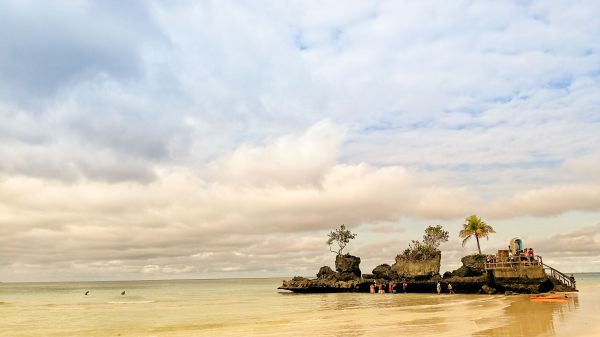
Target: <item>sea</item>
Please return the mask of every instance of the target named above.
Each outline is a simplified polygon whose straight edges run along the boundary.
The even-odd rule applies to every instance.
[[[566,294],[568,298],[558,301],[533,301],[529,295],[391,294],[346,293],[324,294],[296,294],[277,290],[283,278],[251,279],[141,281],[40,283],[0,283],[0,336],[14,337],[25,336],[291,336],[586,336],[600,336],[600,273],[575,274],[579,292]]]

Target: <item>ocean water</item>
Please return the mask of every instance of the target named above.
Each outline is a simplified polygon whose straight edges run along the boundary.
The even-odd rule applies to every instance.
[[[570,295],[564,302],[534,302],[526,295],[507,296],[499,295],[372,294],[352,293],[328,294],[294,294],[276,290],[282,279],[242,279],[61,283],[0,283],[0,336],[276,336],[528,336],[600,336],[600,273],[576,275],[580,292]]]

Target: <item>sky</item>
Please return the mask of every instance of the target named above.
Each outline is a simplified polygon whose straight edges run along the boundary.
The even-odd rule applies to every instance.
[[[346,248],[362,259],[361,270],[367,274],[378,264],[389,263],[430,225],[441,225],[451,233],[450,241],[442,245],[442,272],[460,267],[460,257],[476,252],[474,241],[463,247],[457,235],[467,215],[477,214],[498,232],[480,243],[485,254],[507,247],[510,239],[519,236],[552,266],[564,272],[600,272],[600,19],[599,1],[343,1],[56,1],[0,0],[0,281],[41,281],[313,276],[322,265],[334,266],[334,256],[326,245],[327,233],[343,223],[359,235]]]

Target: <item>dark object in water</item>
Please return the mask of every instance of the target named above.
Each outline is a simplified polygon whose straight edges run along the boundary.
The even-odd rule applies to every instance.
[[[125,293],[127,292],[123,291],[122,290],[121,295],[125,295]]]
[[[85,293],[86,297],[88,295],[90,291],[86,291]]]

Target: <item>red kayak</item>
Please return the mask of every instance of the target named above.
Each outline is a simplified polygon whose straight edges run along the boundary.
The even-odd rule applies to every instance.
[[[570,298],[566,295],[553,295],[549,296],[537,295],[533,295],[535,296],[530,296],[530,300],[532,301],[539,302],[569,302]]]

